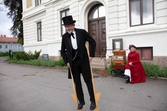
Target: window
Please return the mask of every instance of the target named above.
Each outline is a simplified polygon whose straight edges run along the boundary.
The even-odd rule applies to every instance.
[[[43,23],[39,22],[37,24],[37,41],[42,41],[42,24]]]
[[[154,23],[154,0],[130,0],[129,4],[130,8],[129,7],[130,11],[129,11],[130,13],[130,26],[134,26],[141,25],[150,24]]]
[[[113,46],[113,50],[122,50],[123,48],[123,40],[121,39],[113,39],[112,42]]]
[[[103,5],[99,4],[97,5],[95,5],[92,9],[91,13],[89,14],[89,18],[90,20],[98,18],[105,17],[105,7]]]
[[[35,6],[37,6],[41,4],[41,0],[35,0]]]
[[[13,45],[13,49],[16,49],[16,45]]]
[[[2,49],[2,45],[0,45],[0,49]]]
[[[61,35],[63,35],[66,31],[64,26],[63,23],[62,18],[69,15],[70,11],[71,10],[67,9],[66,10],[59,12],[61,13],[60,18],[61,16],[61,20],[59,21],[62,21],[61,24]]]
[[[137,53],[138,51],[140,55],[140,59],[143,60],[153,60],[153,48],[151,47],[140,47],[142,48],[138,47],[136,49]]]
[[[8,45],[5,45],[5,48],[8,49]]]

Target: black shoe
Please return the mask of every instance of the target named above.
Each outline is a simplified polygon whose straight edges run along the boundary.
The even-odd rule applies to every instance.
[[[83,107],[84,104],[85,106],[85,102],[82,102],[78,104],[77,110],[81,110]]]
[[[90,106],[90,110],[94,110],[96,107],[96,106],[95,102],[91,102]]]
[[[125,74],[124,79],[128,79],[130,77],[126,75]]]
[[[126,83],[130,83],[130,78],[129,76],[126,80]]]

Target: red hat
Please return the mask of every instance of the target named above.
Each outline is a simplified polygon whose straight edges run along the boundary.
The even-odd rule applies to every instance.
[[[136,46],[134,45],[129,45],[129,49],[133,48],[132,47],[136,48]]]

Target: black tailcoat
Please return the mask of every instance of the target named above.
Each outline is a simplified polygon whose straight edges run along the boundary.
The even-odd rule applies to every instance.
[[[82,63],[82,68],[83,68],[81,73],[84,74],[85,74],[87,80],[90,80],[91,78],[90,66],[89,59],[86,47],[85,45],[88,40],[90,47],[91,45],[90,50],[90,57],[94,57],[95,56],[95,52],[96,44],[95,40],[91,37],[89,33],[83,29],[79,29],[75,28],[77,43],[78,49],[78,53],[80,56]],[[70,63],[71,68],[72,66],[72,48],[70,34],[66,32],[62,37],[61,51],[61,55],[64,60],[65,64]],[[71,79],[70,71],[68,68],[68,78]]]

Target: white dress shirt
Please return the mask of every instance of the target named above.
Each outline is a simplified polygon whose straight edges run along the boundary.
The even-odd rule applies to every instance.
[[[74,38],[73,38],[71,34],[71,41],[73,49],[77,49],[78,48],[77,45],[76,32],[74,31],[73,30]]]

